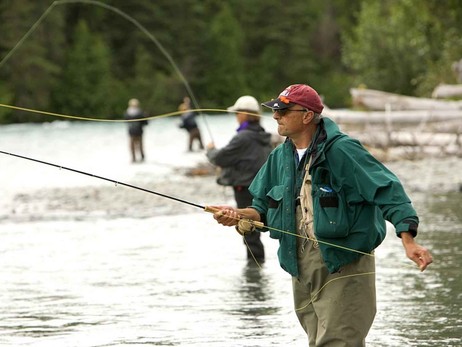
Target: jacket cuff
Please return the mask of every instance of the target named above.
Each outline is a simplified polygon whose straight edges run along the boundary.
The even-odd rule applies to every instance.
[[[397,236],[400,237],[402,232],[407,232],[411,233],[413,237],[416,237],[417,233],[418,225],[419,224],[412,220],[405,220],[396,225],[395,227]]]

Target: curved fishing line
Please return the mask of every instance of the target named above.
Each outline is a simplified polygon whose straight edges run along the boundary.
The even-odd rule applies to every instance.
[[[369,272],[353,274],[341,276],[332,279],[326,282],[318,291],[314,293],[309,302],[305,305],[301,307],[293,309],[296,311],[299,311],[304,309],[310,305],[317,298],[320,293],[326,286],[334,281],[347,278],[360,276],[367,275],[375,275],[376,273],[374,270],[373,272]]]
[[[33,113],[41,114],[56,117],[80,120],[100,122],[118,122],[123,123],[162,118],[179,115],[185,112],[183,111],[176,111],[168,113],[157,115],[141,118],[127,120],[125,119],[106,119],[96,118],[81,116],[69,115],[27,108],[12,105],[2,104],[0,102],[0,107],[23,111]],[[198,109],[192,109],[189,111],[202,112],[215,112],[228,113],[230,112],[224,109],[204,108]],[[241,112],[253,115],[253,113]],[[262,115],[258,115],[261,117],[266,117]]]
[[[242,238],[247,248],[258,268],[260,269],[262,268],[259,262],[258,262],[247,241],[245,238],[244,234],[242,237]]]
[[[375,255],[370,253],[365,252],[351,248],[332,243],[307,236],[302,235],[288,231],[276,228],[270,227],[265,225],[264,227],[270,230],[276,231],[282,233],[297,237],[315,242],[324,244],[330,246],[334,247],[348,251],[361,254],[362,255],[366,255],[371,257],[375,257]]]
[[[0,62],[0,69],[4,64],[15,52],[38,26],[42,21],[49,13],[55,5],[56,1],[40,16],[40,17],[31,27],[26,33],[16,44]]]
[[[265,225],[261,222],[254,221],[249,219],[245,219],[258,228],[262,228],[275,231],[296,237],[327,245],[348,251],[361,254],[362,255],[366,255],[372,257],[376,255],[351,248],[350,248],[336,244],[314,238],[285,230],[280,229],[272,227]],[[219,211],[219,210],[209,206],[206,206],[206,211],[214,213]],[[234,219],[238,221],[244,218],[240,217],[241,216],[236,217],[228,216],[229,218]]]
[[[157,47],[167,59],[183,83],[196,109],[200,109],[197,101],[193,92],[184,76],[170,55],[156,38],[153,34],[152,34],[142,25],[135,19],[119,9],[110,5],[94,0],[56,0],[48,8],[17,43],[13,48],[0,62],[0,68],[14,53],[35,30],[56,5],[79,3],[88,4],[102,7],[119,15],[133,24],[147,36]],[[210,137],[213,142],[213,137],[208,124],[204,115],[200,113],[203,119]]]

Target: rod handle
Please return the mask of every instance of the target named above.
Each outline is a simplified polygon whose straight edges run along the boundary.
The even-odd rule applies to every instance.
[[[247,220],[253,225],[257,228],[264,228],[265,226],[263,222],[256,221],[249,219],[245,219]],[[219,209],[211,207],[212,206],[205,206],[204,209],[204,211],[212,213],[215,213],[220,211]],[[240,219],[242,219],[241,217]]]

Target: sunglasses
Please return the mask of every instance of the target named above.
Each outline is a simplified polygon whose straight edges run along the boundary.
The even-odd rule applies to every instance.
[[[295,109],[291,109],[285,108],[287,109],[273,109],[273,112],[279,114],[279,116],[284,116],[288,113],[293,112],[308,112],[308,110],[304,109],[299,109],[293,110]]]

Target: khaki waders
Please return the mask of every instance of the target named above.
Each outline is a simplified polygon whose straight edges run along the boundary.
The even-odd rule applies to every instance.
[[[308,337],[310,347],[358,347],[365,346],[365,339],[374,319],[376,311],[375,270],[375,257],[364,255],[354,262],[342,267],[338,273],[330,274],[322,259],[318,244],[314,238],[312,218],[311,179],[307,168],[302,188],[300,205],[296,211],[298,231],[304,238],[298,238],[297,247],[299,277],[292,277],[295,312]]]

